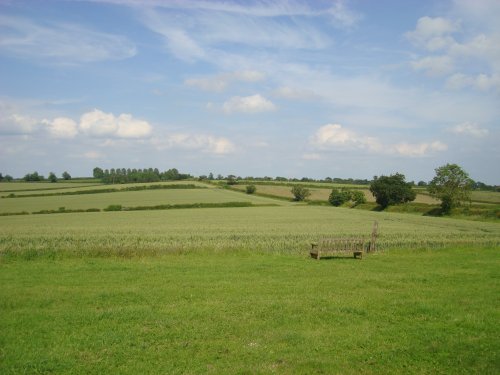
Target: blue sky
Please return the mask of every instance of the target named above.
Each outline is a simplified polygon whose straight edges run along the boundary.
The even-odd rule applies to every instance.
[[[496,0],[378,1],[231,1],[171,0],[17,1],[1,0],[0,11],[0,172],[18,177],[35,170],[43,174],[69,172],[74,176],[89,176],[93,168],[134,168],[155,167],[164,170],[175,167],[185,173],[257,176],[368,178],[400,172],[410,180],[431,180],[435,168],[447,163],[459,163],[474,179],[491,184],[500,184],[500,2]]]

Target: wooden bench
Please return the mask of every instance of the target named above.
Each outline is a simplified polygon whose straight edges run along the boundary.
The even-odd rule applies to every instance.
[[[321,239],[317,242],[311,243],[310,257],[320,260],[322,256],[334,255],[338,253],[353,253],[353,257],[361,259],[365,250],[368,252],[372,252],[376,250],[376,240],[378,228],[378,223],[374,222],[373,230],[370,241],[368,241],[362,238],[325,238]]]

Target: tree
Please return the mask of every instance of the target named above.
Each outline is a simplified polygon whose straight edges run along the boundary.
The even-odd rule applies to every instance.
[[[7,174],[7,175],[4,176],[4,180],[7,182],[11,182],[13,179],[13,177]]]
[[[429,184],[428,189],[429,193],[434,197],[441,200],[441,207],[444,213],[448,213],[451,209],[460,205],[466,201],[470,201],[471,190],[474,183],[472,179],[470,179],[468,173],[464,171],[461,167],[456,164],[447,164],[435,169],[436,175]]]
[[[63,172],[62,176],[64,180],[69,180],[71,179],[71,175],[66,171],[64,172]]]
[[[249,194],[254,194],[256,191],[256,186],[254,185],[247,185],[246,188],[246,193]]]
[[[48,180],[52,183],[53,183],[57,182],[57,178],[55,174],[56,173],[50,172],[48,178]]]
[[[294,196],[294,200],[297,201],[302,201],[306,199],[311,194],[309,190],[309,189],[299,185],[295,185],[291,190],[291,191]]]
[[[102,169],[98,167],[95,167],[93,170],[93,177],[97,179],[100,179],[104,177],[104,173]]]
[[[342,190],[336,189],[332,189],[332,191],[329,197],[329,201],[332,205],[337,207],[342,205],[351,200],[351,192],[345,189],[340,189]]]
[[[0,173],[0,180],[1,182],[4,178],[5,177],[1,174],[3,173]]]
[[[23,179],[27,182],[41,181],[45,178],[43,176],[38,174],[38,172],[34,171],[36,172],[26,174]]]
[[[413,201],[416,197],[416,193],[412,189],[411,183],[407,183],[403,174],[397,173],[390,176],[381,176],[375,179],[372,182],[370,186],[370,190],[377,202],[383,209],[391,205],[399,204]]]

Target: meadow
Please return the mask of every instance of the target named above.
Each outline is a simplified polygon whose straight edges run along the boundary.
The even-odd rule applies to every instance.
[[[113,202],[129,205],[217,202],[252,202],[252,207],[196,208],[174,210],[65,213],[46,215],[0,216],[0,374],[77,374],[134,373],[293,374],[377,374],[498,373],[500,368],[499,317],[500,223],[307,205],[211,187],[206,189],[161,190],[21,198],[1,198],[0,205],[17,203],[8,210],[33,212],[44,207],[105,207]],[[379,224],[378,250],[357,261],[348,254],[319,261],[309,258],[310,243],[324,237],[362,237],[369,240],[374,220]]]

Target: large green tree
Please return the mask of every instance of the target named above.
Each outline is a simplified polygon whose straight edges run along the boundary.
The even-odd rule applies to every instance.
[[[405,175],[398,173],[388,176],[381,176],[373,180],[370,186],[370,190],[377,202],[382,208],[388,207],[386,206],[404,203],[412,201],[416,198],[416,194],[414,190],[412,190],[412,184],[405,181]]]
[[[448,213],[451,209],[460,205],[464,202],[470,201],[471,191],[474,183],[472,179],[470,179],[468,173],[463,170],[458,164],[447,164],[435,169],[436,175],[429,184],[428,189],[430,194],[441,201],[441,207],[444,213]]]

